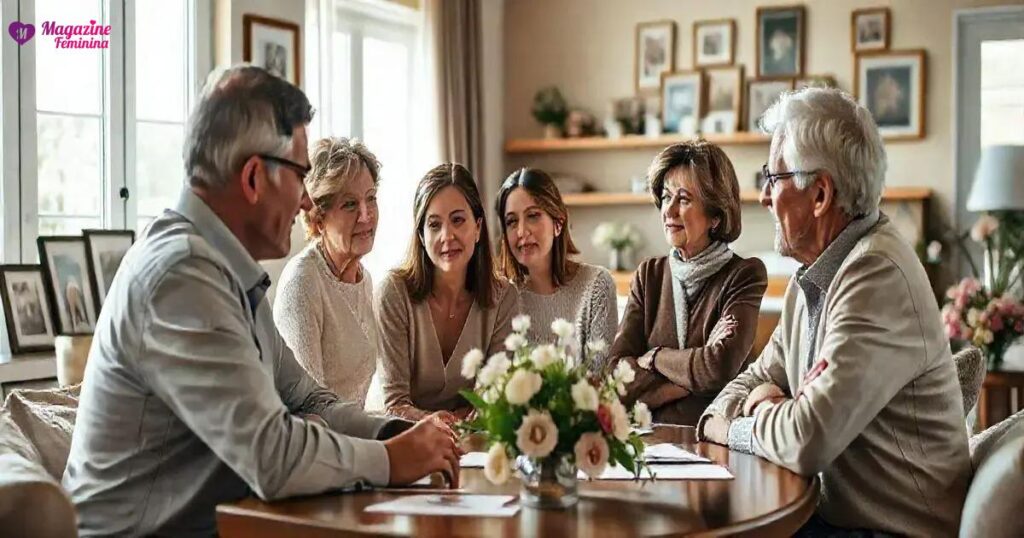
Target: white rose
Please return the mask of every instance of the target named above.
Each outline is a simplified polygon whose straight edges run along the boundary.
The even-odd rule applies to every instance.
[[[576,408],[583,411],[596,411],[599,403],[599,396],[597,391],[586,379],[582,379],[574,384],[571,389],[571,394]]]
[[[512,333],[505,339],[504,343],[506,350],[514,352],[521,348],[527,344],[526,339],[520,334],[516,333]]]
[[[635,372],[630,364],[627,361],[623,360],[618,362],[612,377],[618,382],[626,384],[632,383],[635,379]]]
[[[592,479],[596,479],[600,477],[606,469],[609,458],[609,448],[607,442],[601,434],[596,432],[589,432],[581,435],[574,448],[575,458],[577,467]]]
[[[512,326],[513,330],[517,333],[524,334],[529,330],[531,318],[527,315],[519,315],[514,317],[512,321]]]
[[[484,387],[492,384],[505,374],[511,365],[511,363],[504,352],[500,352],[491,356],[480,370],[477,379],[477,387]]]
[[[967,324],[972,327],[976,327],[979,323],[979,319],[981,311],[975,308],[970,308],[967,313],[966,318]]]
[[[574,327],[572,323],[562,318],[558,318],[552,322],[551,327],[552,332],[559,338],[562,343],[568,342],[572,338],[574,331]]]
[[[557,444],[558,431],[549,413],[531,409],[517,431],[517,446],[522,453],[530,457],[541,458],[548,456]]]
[[[529,356],[536,368],[541,369],[545,368],[549,365],[559,360],[558,352],[555,346],[549,344],[535,347]]]
[[[933,240],[928,245],[926,249],[927,256],[927,261],[930,263],[940,263],[941,261],[942,245],[939,241]]]
[[[498,388],[493,386],[488,388],[483,392],[481,397],[486,403],[491,404],[495,403],[500,395],[500,392]]]
[[[511,465],[504,446],[502,443],[494,443],[488,451],[484,469],[485,476],[492,484],[499,485],[505,483],[511,475]]]
[[[471,379],[476,376],[479,369],[483,362],[484,357],[483,352],[479,349],[474,348],[464,356],[461,370],[462,376],[467,379]]]
[[[637,401],[634,406],[633,413],[634,418],[639,428],[646,429],[650,427],[652,422],[652,415],[647,405],[643,402]]]
[[[517,405],[524,405],[539,391],[542,385],[543,381],[541,377],[538,373],[523,369],[518,369],[512,375],[505,388],[505,392],[506,398],[510,404]]]
[[[615,438],[621,441],[626,441],[631,429],[626,409],[620,401],[614,399],[609,406],[611,412],[612,424],[612,432]]]
[[[615,388],[617,393],[620,397],[624,397],[626,395],[627,391],[624,383],[620,382],[615,383]]]

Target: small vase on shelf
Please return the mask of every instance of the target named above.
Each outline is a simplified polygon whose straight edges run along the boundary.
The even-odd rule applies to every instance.
[[[623,248],[619,249],[611,248],[610,253],[609,269],[612,271],[622,272],[628,270],[627,249]]]
[[[562,129],[560,125],[556,124],[545,124],[544,127],[544,139],[558,139],[562,138]]]
[[[578,487],[577,469],[568,454],[553,454],[547,457],[538,459],[520,456],[517,463],[521,477],[521,485],[520,502],[527,506],[543,509],[567,509],[578,503]]]

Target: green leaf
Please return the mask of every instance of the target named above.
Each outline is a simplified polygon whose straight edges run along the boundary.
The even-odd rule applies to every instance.
[[[473,391],[465,389],[463,389],[458,392],[475,408],[479,410],[485,410],[489,405],[484,401],[482,397],[477,394]]]

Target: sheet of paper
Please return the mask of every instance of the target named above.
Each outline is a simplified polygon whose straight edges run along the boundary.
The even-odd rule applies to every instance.
[[[460,468],[484,468],[487,456],[487,452],[467,452],[460,459]]]
[[[645,446],[644,455],[649,463],[712,463],[709,459],[691,452],[669,443],[659,443]]]
[[[519,511],[520,507],[517,503],[509,504],[517,497],[497,495],[431,494],[429,495],[412,495],[366,507],[365,512],[412,515],[462,516],[483,517],[512,517]]]
[[[687,465],[676,465],[670,464],[666,465],[654,464],[649,465],[657,480],[726,480],[735,478],[728,469],[720,465],[705,463],[695,463]],[[633,474],[623,467],[617,466],[609,466],[598,480],[630,480],[634,478]],[[579,479],[585,479],[586,475],[581,470],[578,474]],[[642,472],[640,479],[649,479],[647,472]]]

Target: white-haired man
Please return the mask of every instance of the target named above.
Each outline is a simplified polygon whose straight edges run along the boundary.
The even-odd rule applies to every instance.
[[[256,66],[238,66],[211,77],[189,122],[184,159],[188,181],[175,208],[156,219],[126,255],[107,296],[94,336],[63,482],[78,510],[80,535],[126,535],[215,536],[215,504],[254,493],[266,500],[364,484],[405,484],[436,471],[447,473],[457,485],[459,463],[454,433],[433,416],[415,424],[371,416],[317,385],[300,367],[278,333],[264,295],[270,280],[256,261],[281,257],[289,252],[291,227],[299,209],[311,207],[302,181],[309,169],[306,128],[313,115],[309,102],[300,89]]]
[[[787,288],[780,323],[760,357],[726,387],[700,418],[697,431],[700,438],[758,455],[805,476],[820,475],[821,489],[817,513],[802,531],[806,536],[886,533],[929,536],[956,535],[970,471],[963,406],[954,365],[928,278],[913,249],[878,208],[886,170],[886,155],[877,128],[868,111],[839,90],[808,89],[786,95],[765,114],[764,125],[773,135],[761,200],[776,220],[776,250],[803,264]]]

